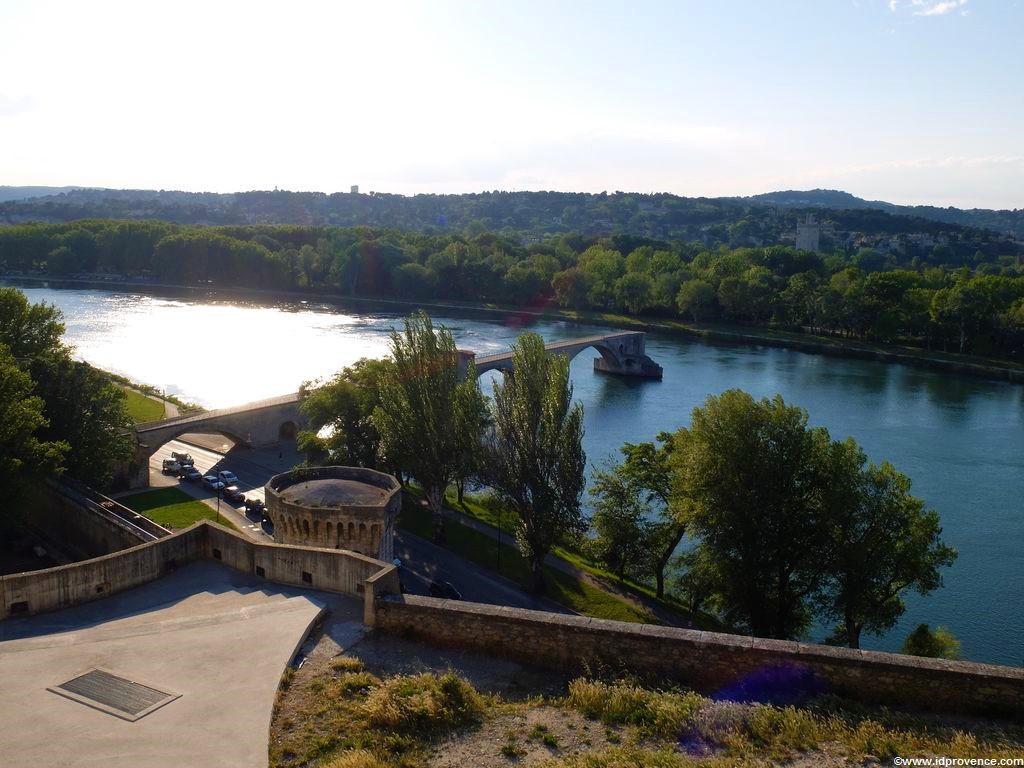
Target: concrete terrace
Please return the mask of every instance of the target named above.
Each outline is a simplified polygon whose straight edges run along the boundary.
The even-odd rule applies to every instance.
[[[115,766],[155,768],[189,766],[267,766],[268,735],[274,699],[283,672],[318,617],[329,607],[333,623],[342,622],[352,638],[362,634],[362,603],[353,598],[283,586],[255,578],[215,562],[199,560],[144,586],[59,612],[0,622],[0,753],[5,768],[38,768],[42,766]],[[96,668],[177,696],[175,700],[132,722],[47,690]]]

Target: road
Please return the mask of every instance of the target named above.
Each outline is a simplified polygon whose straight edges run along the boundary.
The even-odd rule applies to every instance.
[[[401,573],[402,585],[409,594],[428,595],[430,581],[447,581],[457,588],[466,601],[525,608],[566,614],[573,612],[551,600],[532,596],[513,582],[484,569],[411,533],[398,529],[396,533],[394,543],[395,554],[402,562]]]
[[[264,486],[268,479],[281,470],[284,459],[278,461],[272,452],[234,447],[226,438],[206,436],[198,437],[182,436],[186,439],[173,440],[158,449],[150,460],[150,487],[175,487],[218,510],[218,501],[215,493],[198,482],[188,482],[162,472],[162,460],[171,458],[171,452],[187,452],[194,458],[196,468],[204,475],[230,469],[239,479],[238,486],[248,498],[264,500]],[[247,517],[243,506],[219,500],[219,513],[252,539],[266,541],[270,536],[258,520]],[[215,443],[221,451],[210,448]],[[270,466],[277,463],[278,467]]]
[[[411,594],[428,595],[430,581],[447,581],[454,585],[467,601],[563,613],[572,612],[549,599],[533,597],[514,583],[406,531],[397,530],[394,545],[395,554],[402,562],[401,577],[404,588]],[[150,483],[152,487],[176,487],[213,508],[217,508],[216,494],[198,482],[187,482],[162,473],[162,461],[171,457],[172,452],[190,452],[197,469],[205,475],[226,469],[234,472],[240,481],[238,486],[248,498],[264,499],[264,485],[274,475],[298,463],[302,458],[291,445],[259,450],[234,446],[230,439],[219,435],[183,435],[182,439],[171,441],[157,450],[150,460]],[[243,534],[257,541],[272,541],[272,535],[256,520],[246,517],[244,507],[220,500],[219,513],[235,525]]]

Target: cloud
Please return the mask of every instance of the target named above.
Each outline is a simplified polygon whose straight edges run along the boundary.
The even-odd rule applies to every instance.
[[[15,98],[0,93],[0,117],[10,117],[22,113],[31,111],[34,106],[34,99],[29,95],[25,95]]]
[[[969,0],[940,0],[938,3],[933,0],[911,0],[911,3],[914,8],[913,14],[919,16],[931,16],[944,15],[960,8],[966,4]],[[965,15],[966,11],[961,11],[961,15]]]
[[[959,9],[959,15],[964,16],[968,15],[969,11],[962,8],[967,4],[968,0],[909,0],[909,6],[913,9],[912,13],[916,16],[936,16],[948,14]],[[902,0],[888,0],[889,11],[896,13]]]

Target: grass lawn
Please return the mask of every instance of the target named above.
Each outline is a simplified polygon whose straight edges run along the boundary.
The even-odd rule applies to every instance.
[[[146,491],[121,498],[118,500],[131,509],[142,514],[163,526],[176,529],[185,528],[202,519],[217,521],[217,514],[215,510],[178,489],[171,487]],[[236,527],[223,516],[218,521],[231,529]]]
[[[127,409],[135,424],[162,419],[165,411],[163,404],[132,389],[123,388],[127,399]]]
[[[593,617],[638,623],[649,623],[653,619],[613,595],[582,582],[570,575],[547,566],[543,569],[549,598],[580,613]],[[498,566],[498,543],[489,536],[450,520],[446,529],[447,541],[443,546],[469,561],[496,572],[516,583],[526,586],[529,578],[529,564],[512,544],[501,543],[500,570]],[[397,525],[429,541],[433,532],[429,510],[406,497]]]

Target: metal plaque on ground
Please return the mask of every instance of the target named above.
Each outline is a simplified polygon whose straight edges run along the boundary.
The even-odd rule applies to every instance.
[[[46,689],[52,692],[107,713],[129,721],[135,721],[178,698],[180,694],[169,693],[110,673],[99,669],[93,669],[66,682]]]

